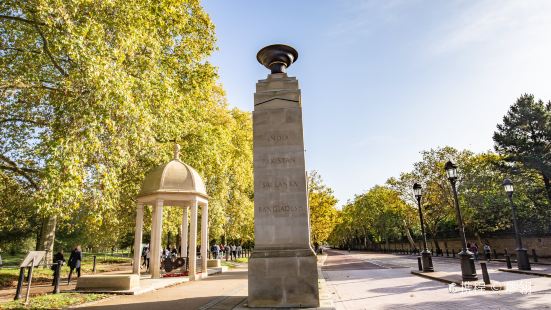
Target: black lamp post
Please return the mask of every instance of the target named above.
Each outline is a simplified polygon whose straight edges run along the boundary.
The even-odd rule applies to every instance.
[[[514,227],[517,246],[517,261],[519,270],[531,270],[530,262],[528,258],[527,249],[523,248],[520,234],[518,228],[516,213],[516,208],[513,202],[512,197],[514,189],[512,181],[509,179],[504,179],[503,184],[505,191],[508,195],[509,200],[512,211],[513,223]]]
[[[421,207],[422,190],[422,186],[416,182],[413,186],[414,193],[417,200],[418,206],[418,210],[420,219],[422,234],[423,239],[422,240],[424,249],[421,254],[422,254],[422,264],[423,272],[432,272],[434,271],[431,254],[427,247],[427,243],[424,225],[423,215]]]
[[[467,247],[465,234],[464,227],[460,210],[456,187],[457,175],[457,166],[453,162],[449,161],[445,165],[445,169],[453,190],[457,222],[460,233],[461,234],[462,250],[459,254],[461,261],[461,265],[462,277],[463,281],[474,281],[478,280],[476,272],[473,253],[468,250]]]

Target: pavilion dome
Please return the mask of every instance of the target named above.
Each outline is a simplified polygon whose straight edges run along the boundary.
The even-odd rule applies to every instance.
[[[143,182],[140,192],[137,196],[143,196],[156,193],[194,193],[207,196],[205,184],[196,170],[179,160],[177,156],[175,156],[176,158],[166,164],[156,167],[147,174]]]

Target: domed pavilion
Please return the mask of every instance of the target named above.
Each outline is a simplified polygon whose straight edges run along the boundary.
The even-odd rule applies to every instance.
[[[164,206],[180,207],[183,211],[182,216],[181,238],[180,242],[181,250],[180,257],[189,257],[189,280],[199,279],[196,271],[197,261],[197,216],[199,205],[201,209],[201,279],[207,276],[208,226],[208,198],[205,185],[199,174],[190,166],[180,161],[179,156],[180,147],[175,145],[174,159],[167,163],[156,167],[147,174],[137,197],[137,205],[133,273],[139,275],[141,263],[141,248],[143,232],[143,215],[145,206],[152,206],[152,223],[150,247],[150,268],[152,278],[160,278],[161,274],[162,228],[162,215]],[[188,209],[192,210],[188,219]],[[188,224],[190,227],[188,235]]]

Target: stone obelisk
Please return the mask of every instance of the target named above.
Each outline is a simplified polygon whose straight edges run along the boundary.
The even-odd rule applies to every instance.
[[[310,245],[310,230],[305,167],[301,99],[297,78],[287,76],[286,70],[298,57],[297,51],[288,45],[269,45],[257,53],[258,61],[272,71],[266,79],[258,81],[254,98],[253,126],[254,146],[254,197],[255,247],[249,262],[248,283],[248,307],[319,307],[317,259]]]

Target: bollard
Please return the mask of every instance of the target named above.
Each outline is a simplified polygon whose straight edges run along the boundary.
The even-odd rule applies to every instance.
[[[58,259],[57,264],[55,267],[54,278],[54,287],[53,294],[59,294],[60,292],[59,283],[60,285],[61,275],[60,277],[61,271],[62,261]]]
[[[92,272],[95,273],[96,273],[96,255],[94,255],[93,258],[93,268]]]
[[[421,257],[418,257],[418,267],[419,271],[422,271],[423,270],[422,266]]]
[[[483,277],[484,282],[487,286],[488,285],[491,283],[490,280],[486,264],[485,262],[481,262],[480,264],[481,266]]]
[[[452,256],[453,258],[457,257],[455,256],[456,254],[455,253],[455,249],[452,249]]]
[[[21,298],[21,295],[22,287],[24,279],[25,267],[21,267],[17,285],[16,292],[14,299],[15,300],[17,300]]]
[[[446,247],[446,257],[449,257],[449,251]]]
[[[507,249],[504,249],[504,255],[507,256],[508,254],[508,253]]]
[[[494,249],[493,248],[494,258],[494,259],[498,259],[498,255],[496,250]]]
[[[534,262],[538,262],[538,257],[536,253],[536,250],[534,249],[532,249],[532,251]]]
[[[512,269],[512,267],[510,257],[511,256],[507,255],[505,257],[506,259],[507,269]]]

